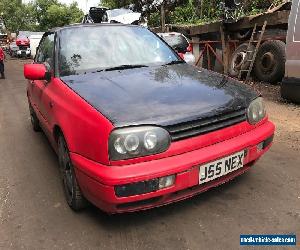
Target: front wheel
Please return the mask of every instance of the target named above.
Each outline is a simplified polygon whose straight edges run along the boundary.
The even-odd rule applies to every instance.
[[[58,139],[58,155],[60,168],[63,184],[64,189],[65,197],[69,206],[75,211],[79,211],[83,209],[87,206],[87,202],[82,193],[76,179],[74,168],[71,161],[69,154],[69,151],[65,140],[63,136],[61,134]]]
[[[40,124],[35,112],[32,107],[33,106],[29,105],[30,116],[32,127],[32,129],[36,132],[40,132],[41,130]]]

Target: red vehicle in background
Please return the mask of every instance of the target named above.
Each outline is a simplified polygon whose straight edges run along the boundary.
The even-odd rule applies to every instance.
[[[22,34],[18,36],[16,40],[16,46],[18,47],[17,56],[17,57],[22,58],[20,57],[29,58],[31,55],[30,44],[30,40],[26,35]]]
[[[19,46],[30,46],[30,41],[28,37],[24,35],[19,35],[16,40],[16,45]]]

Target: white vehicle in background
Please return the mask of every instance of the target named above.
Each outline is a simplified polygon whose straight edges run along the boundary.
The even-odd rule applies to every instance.
[[[133,24],[134,24],[138,25],[141,19],[141,13],[135,12],[129,9],[121,8],[122,9],[117,9],[107,10],[103,18],[103,22],[114,23]]]
[[[83,17],[82,23],[115,23],[130,24],[147,26],[147,22],[143,19],[141,13],[135,12],[131,11],[133,10],[123,8],[119,9],[109,9],[105,7],[91,7],[88,14]]]
[[[193,54],[193,47],[189,39],[182,34],[180,33],[174,32],[170,32],[168,33],[157,33],[157,35],[161,37],[164,41],[178,53],[178,55],[188,63],[194,65],[195,63],[195,57]]]
[[[43,36],[42,34],[37,34],[39,35],[31,35],[29,36],[30,44],[31,56],[34,58],[36,54],[36,51],[39,45],[40,41],[41,40]]]
[[[17,57],[20,58],[30,58],[31,56],[31,51],[30,47],[20,47],[19,45],[19,50],[17,52]]]
[[[300,103],[300,0],[293,0],[292,5],[291,13],[289,19],[288,33],[287,37],[286,50],[286,57],[285,76],[282,81],[281,92],[282,97],[291,101],[295,102]]]

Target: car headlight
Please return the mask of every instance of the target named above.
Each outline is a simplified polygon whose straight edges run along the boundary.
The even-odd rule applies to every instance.
[[[133,158],[150,155],[157,154],[165,151],[169,148],[171,140],[169,133],[164,129],[159,127],[145,126],[140,127],[134,127],[122,128],[114,130],[110,135],[109,140],[109,152],[110,160],[121,160]]]
[[[266,115],[265,104],[264,106],[263,98],[261,97],[259,97],[252,101],[248,108],[247,113],[248,122],[253,125],[256,124],[262,120]]]

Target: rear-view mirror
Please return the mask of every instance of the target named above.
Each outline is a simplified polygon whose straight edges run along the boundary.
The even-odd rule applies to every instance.
[[[46,80],[47,76],[47,70],[44,64],[25,64],[24,67],[24,75],[26,79],[33,80]]]

